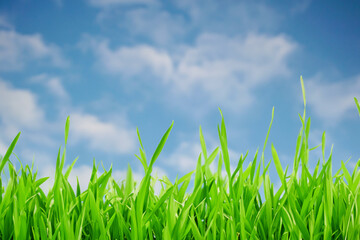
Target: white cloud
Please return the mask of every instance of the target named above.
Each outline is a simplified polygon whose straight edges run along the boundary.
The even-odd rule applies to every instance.
[[[34,129],[38,128],[44,124],[44,113],[42,109],[38,106],[37,98],[35,94],[28,90],[18,89],[14,88],[9,84],[0,79],[0,118],[5,125],[10,128],[12,127],[19,128],[30,128]]]
[[[68,181],[75,191],[76,190],[77,182],[77,178],[78,178],[81,191],[87,190],[90,179],[92,172],[92,166],[86,165],[81,165],[81,166],[73,168],[69,176]],[[66,167],[65,170],[67,169]]]
[[[164,162],[165,164],[170,165],[175,167],[175,169],[179,170],[183,173],[186,173],[195,170],[196,168],[197,163],[199,155],[201,152],[201,147],[199,143],[195,143],[186,141],[182,142],[181,142],[179,146],[170,156],[166,158],[166,162]]]
[[[319,117],[325,122],[330,125],[335,125],[342,120],[348,117],[352,112],[357,114],[356,107],[354,101],[354,97],[360,97],[360,76],[356,76],[350,79],[339,81],[333,82],[325,81],[325,76],[319,74],[308,80],[305,79],[305,83],[307,102],[311,109]]]
[[[59,97],[60,98],[68,98],[68,95],[61,82],[60,78],[54,77],[52,78],[51,78],[47,81],[46,86],[49,90],[51,92],[55,95]]]
[[[220,35],[210,34],[202,34],[197,40],[195,46],[187,48],[182,57],[179,61],[174,82],[176,90],[182,92],[186,95],[190,92],[194,94],[202,91],[207,97],[208,101],[218,105],[220,103],[234,110],[246,106],[250,105],[253,99],[252,90],[259,85],[276,77],[282,76],[286,76],[289,72],[286,62],[287,58],[296,48],[296,44],[282,35],[274,36],[270,36],[255,34],[250,34],[245,37],[239,37],[231,38]]]
[[[54,183],[55,170],[55,166],[48,164],[50,165],[42,165],[40,170],[39,168],[38,178],[50,177],[39,187],[45,192],[43,193],[47,194],[52,187]]]
[[[156,3],[156,0],[87,0],[87,2],[91,5],[95,7],[101,7],[103,8],[108,7],[112,7],[118,5],[128,5],[141,4],[145,4],[147,5]]]
[[[148,38],[158,44],[162,45],[171,44],[184,36],[189,27],[186,23],[183,17],[174,13],[170,13],[166,11],[153,8],[138,8],[124,13],[124,20],[120,22],[119,26],[128,30],[130,34],[139,35]]]
[[[40,149],[33,148],[29,148],[25,144],[25,147],[21,142],[18,146],[22,145],[21,149],[18,154],[20,157],[21,162],[25,165],[26,164],[31,165],[34,161],[34,168],[40,168],[43,166],[47,166],[52,164],[56,162],[56,151],[58,150],[58,146],[55,145],[51,146],[52,152],[52,154],[49,154],[50,150],[49,152],[45,151],[50,149],[45,148],[50,146],[45,146],[48,144],[44,144],[44,148]],[[46,141],[43,142],[46,143]]]
[[[68,64],[61,54],[60,50],[57,46],[50,44],[45,43],[42,38],[41,34],[25,35],[21,34],[14,31],[0,30],[0,71],[11,71],[23,69],[25,65],[31,61],[32,64],[34,64],[33,60],[43,60],[50,61],[52,65],[59,67],[63,67]]]
[[[255,34],[250,34],[245,37],[239,37],[231,38],[220,35],[212,34],[202,34],[197,40],[196,45],[187,49],[179,64],[179,75],[185,77],[188,81],[196,83],[204,81],[210,78],[218,81],[237,78],[250,86],[269,80],[271,77],[288,74],[289,70],[285,60],[294,49],[297,46],[283,35],[274,36],[270,36]]]
[[[110,73],[118,73],[130,77],[134,75],[139,75],[145,78],[151,73],[155,75],[155,79],[162,79],[152,84],[163,84],[169,93],[166,100],[167,104],[171,98],[175,104],[182,104],[188,102],[188,107],[196,106],[196,101],[202,101],[206,99],[206,103],[212,107],[219,105],[236,111],[251,104],[254,99],[252,91],[260,85],[277,77],[287,76],[290,72],[287,63],[287,59],[298,45],[283,35],[271,36],[252,33],[245,36],[231,37],[215,34],[203,34],[199,36],[193,46],[182,46],[175,52],[163,51],[150,46],[142,45],[131,47],[120,47],[113,50],[109,47],[107,41],[99,41],[89,37],[84,42],[97,56],[98,65]]]
[[[76,140],[84,140],[89,143],[90,147],[94,149],[100,150],[105,152],[122,154],[125,153],[131,153],[135,149],[136,143],[136,133],[134,129],[127,126],[117,126],[110,122],[104,122],[100,120],[96,116],[88,114],[74,113],[70,115],[71,125],[71,132]]]
[[[37,83],[43,84],[46,89],[53,95],[59,98],[60,99],[65,100],[69,98],[69,96],[62,83],[61,78],[57,77],[48,76],[47,74],[41,74],[31,78],[30,81]]]
[[[140,75],[150,71],[157,76],[160,76],[165,79],[171,75],[173,71],[173,67],[171,58],[166,52],[158,50],[150,46],[145,45],[141,45],[133,47],[121,47],[114,50],[110,49],[107,41],[97,41],[91,38],[86,38],[84,44],[85,45],[89,45],[94,52],[98,59],[97,60],[99,67],[109,73],[119,73],[128,76]]]

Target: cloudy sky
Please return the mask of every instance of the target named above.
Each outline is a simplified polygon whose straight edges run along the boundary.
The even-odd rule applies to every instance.
[[[348,167],[352,168],[360,157],[360,120],[353,98],[360,97],[360,2],[326,2],[305,0],[280,2],[275,1],[195,0],[166,1],[152,0],[42,0],[2,0],[0,4],[0,155],[4,153],[19,130],[22,134],[15,151],[23,163],[30,164],[34,160],[41,176],[52,175],[59,146],[64,144],[63,135],[66,116],[71,116],[67,163],[79,156],[71,179],[78,175],[84,187],[88,180],[93,159],[108,168],[113,165],[115,178],[121,179],[129,163],[139,179],[143,174],[141,163],[135,158],[139,147],[136,132],[138,126],[149,159],[162,135],[174,119],[174,126],[164,150],[154,166],[159,175],[166,174],[172,180],[194,169],[200,150],[198,131],[201,124],[209,151],[218,146],[217,125],[221,120],[218,108],[222,108],[227,126],[232,165],[236,166],[240,154],[249,150],[248,165],[258,147],[262,148],[271,116],[271,109],[275,106],[275,117],[269,141],[274,143],[283,165],[292,165],[297,135],[301,125],[298,115],[303,109],[300,75],[304,78],[307,96],[308,114],[312,119],[310,147],[321,143],[322,132],[327,131],[327,154],[334,143],[334,170],[351,157]],[[320,156],[319,151],[313,151],[310,160],[312,167]],[[271,175],[275,183],[277,175],[272,166]],[[272,157],[267,150],[265,157],[268,162]]]

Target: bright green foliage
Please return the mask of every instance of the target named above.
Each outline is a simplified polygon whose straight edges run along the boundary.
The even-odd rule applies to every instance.
[[[172,123],[148,162],[139,132],[140,153],[137,157],[143,165],[145,176],[139,184],[135,183],[130,165],[128,169],[126,179],[119,183],[111,177],[112,169],[98,176],[98,168],[94,162],[92,175],[87,190],[80,189],[79,182],[74,190],[68,182],[68,177],[77,159],[64,171],[67,138],[69,130],[69,118],[67,119],[65,129],[65,146],[62,153],[58,152],[54,185],[46,195],[40,187],[48,178],[37,179],[37,172],[28,166],[22,166],[17,171],[9,159],[18,139],[19,135],[14,139],[4,157],[0,159],[0,170],[7,166],[9,170],[9,176],[6,186],[2,185],[2,178],[0,178],[0,239],[210,239],[304,239],[309,240],[332,239],[360,239],[360,159],[351,174],[343,161],[338,172],[332,176],[332,148],[329,156],[325,156],[325,132],[319,146],[309,149],[310,118],[306,119],[306,105],[304,85],[301,77],[304,102],[304,113],[300,116],[301,127],[296,143],[293,169],[291,173],[282,164],[275,147],[271,144],[272,159],[281,182],[279,189],[275,189],[268,172],[270,161],[266,163],[264,154],[274,115],[274,109],[260,160],[257,151],[251,161],[245,166],[248,153],[240,156],[236,169],[231,172],[225,123],[221,112],[222,121],[218,127],[220,146],[209,153],[200,127],[201,152],[198,157],[196,169],[172,183],[166,176],[160,180],[162,186],[159,196],[154,193],[155,179],[151,174],[155,162],[163,148],[172,128]],[[313,173],[309,171],[308,163],[310,151],[322,145],[322,164],[318,161]],[[216,159],[218,168],[216,172],[210,171],[210,166]],[[189,186],[192,176],[195,184],[191,190]],[[222,174],[223,163],[226,174]],[[360,108],[356,98],[355,100],[360,113]],[[261,188],[265,192],[261,198]]]

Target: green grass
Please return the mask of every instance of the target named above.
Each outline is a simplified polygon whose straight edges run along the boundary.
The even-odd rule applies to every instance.
[[[320,146],[322,150],[322,158],[318,162],[313,172],[309,172],[308,163],[309,155],[314,148],[309,148],[308,141],[310,129],[310,118],[306,118],[306,105],[304,85],[301,78],[304,101],[304,113],[300,115],[301,127],[296,143],[293,169],[282,166],[275,147],[271,145],[272,161],[266,163],[264,153],[274,114],[274,110],[264,146],[261,153],[257,151],[253,157],[241,155],[235,170],[231,172],[225,123],[221,112],[222,121],[218,128],[220,146],[209,153],[200,127],[200,135],[201,150],[195,170],[172,182],[166,176],[161,179],[162,188],[159,195],[153,193],[156,181],[151,174],[153,166],[165,144],[173,125],[169,126],[149,162],[138,132],[140,146],[138,158],[144,167],[145,175],[140,183],[135,183],[129,166],[126,179],[118,184],[111,176],[112,168],[98,176],[98,168],[94,163],[91,177],[87,190],[80,189],[79,182],[74,190],[67,180],[76,160],[65,171],[64,166],[69,125],[68,117],[65,128],[65,148],[58,151],[54,184],[46,195],[40,187],[48,178],[37,179],[37,172],[30,166],[22,166],[17,170],[9,159],[19,138],[18,134],[8,149],[4,157],[0,159],[0,171],[4,173],[4,168],[8,167],[9,179],[5,187],[0,177],[0,239],[312,239],[360,239],[360,181],[359,160],[351,174],[342,161],[340,169],[332,176],[332,153],[325,157],[325,132]],[[282,185],[276,191],[270,179],[268,169],[270,164],[274,164]],[[210,171],[210,166],[215,160],[218,167],[216,172]],[[194,179],[194,186],[190,185],[192,175]],[[359,102],[355,99],[356,104],[360,114]],[[226,174],[221,174],[224,166]]]

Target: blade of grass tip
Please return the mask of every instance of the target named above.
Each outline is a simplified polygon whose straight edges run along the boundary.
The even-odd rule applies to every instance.
[[[128,165],[128,169],[126,178],[125,195],[126,197],[129,196],[133,189],[134,183],[133,177],[132,175],[132,171],[129,163]]]
[[[56,168],[56,176],[60,175],[59,174],[60,168],[60,161],[61,147],[59,147],[58,154],[57,153]]]
[[[138,127],[136,127],[138,139],[140,144],[141,148],[144,149],[140,135]]]
[[[81,192],[79,181],[78,177],[76,177],[77,181],[76,190],[76,195],[77,197],[80,196]],[[78,200],[79,198],[79,203],[78,201],[79,204],[80,209],[81,207],[81,201],[79,197]]]
[[[274,117],[274,106],[272,109],[272,114],[271,119],[268,130],[264,144],[263,148],[263,152],[264,154],[265,150],[267,143],[270,132],[272,125]]]
[[[356,104],[359,114],[360,117],[360,105],[356,97],[354,97],[354,100]]]
[[[138,138],[141,148],[139,149],[140,153],[140,157],[136,155],[135,156],[139,159],[142,164],[144,168],[145,174],[146,172],[148,167],[146,157],[145,151],[143,146],[142,142],[138,128],[137,129],[137,134]]]
[[[203,154],[205,162],[206,162],[207,158],[207,153],[205,141],[203,135],[201,126],[200,125],[199,131],[200,141]]]
[[[310,128],[311,124],[311,118],[309,117],[306,123],[305,135],[307,140],[309,139]]]
[[[306,112],[306,96],[304,84],[303,78],[301,75],[300,78],[302,90],[303,97],[304,107],[303,119],[305,120]]]
[[[218,154],[219,152],[219,147],[218,147],[215,149],[214,150],[207,159],[205,163],[206,166],[210,166],[210,165],[214,160]]]
[[[322,137],[322,154],[324,165],[325,163],[325,150],[326,136],[325,131],[324,130]]]
[[[224,165],[225,165],[225,169],[230,181],[231,176],[230,167],[230,161],[229,157],[227,141],[227,137],[225,123],[223,115],[221,109],[219,108],[222,120],[221,121],[221,130],[219,126],[218,125],[218,130],[220,141],[222,151],[223,155]]]
[[[285,178],[283,169],[276,150],[273,144],[272,143],[271,148],[272,154],[274,161],[275,166],[281,181],[284,187],[285,187],[286,183],[286,179]]]
[[[344,163],[341,159],[341,168],[342,170],[348,185],[351,190],[352,188],[353,182],[349,172],[348,171],[345,165],[347,164],[345,163],[344,165]]]
[[[196,169],[194,183],[194,189],[195,189],[202,184],[203,174],[201,170],[201,152],[200,155],[199,155],[196,167]]]
[[[171,125],[165,133],[159,143],[152,157],[148,168],[146,172],[145,176],[142,181],[141,180],[138,196],[137,194],[135,202],[136,210],[136,222],[138,226],[142,226],[142,216],[145,205],[146,207],[148,195],[151,176],[152,167],[155,161],[158,157],[163,148],[172,128],[174,123],[174,121],[173,120]],[[142,235],[141,228],[139,228],[139,229],[139,234],[141,233]]]
[[[304,83],[302,75],[301,74],[300,78],[302,90],[304,105],[305,108],[306,106],[306,99],[305,90]]]
[[[0,168],[0,175],[2,171],[7,161],[8,161],[11,154],[12,153],[15,146],[18,140],[21,133],[22,132],[19,132],[10,145],[1,161]]]
[[[257,149],[254,157],[254,160],[253,160],[250,174],[250,178],[252,183],[254,183],[254,176],[256,167],[257,157],[259,149],[258,147]]]
[[[66,121],[65,128],[65,146],[67,143],[68,136],[70,124],[70,116],[68,116]]]
[[[163,136],[154,153],[151,159],[149,167],[150,168],[152,167],[155,161],[158,157],[160,154],[170,133],[174,123],[174,121],[173,120],[171,125]]]
[[[143,166],[145,174],[147,170],[148,169],[146,157],[144,152],[141,148],[139,149],[140,153],[140,158],[139,156],[135,154],[135,156],[141,163]]]
[[[64,176],[66,180],[67,179],[68,179],[69,176],[73,168],[73,167],[77,161],[79,157],[76,157],[72,164],[69,166]]]

